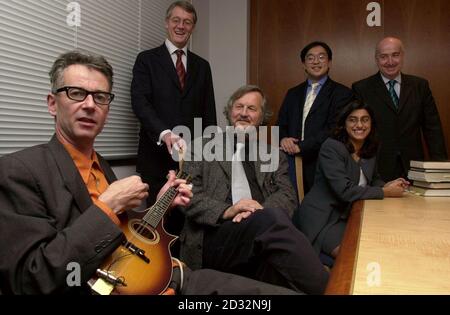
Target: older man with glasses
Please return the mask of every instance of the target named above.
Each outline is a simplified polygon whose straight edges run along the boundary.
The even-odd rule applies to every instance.
[[[142,284],[158,281],[165,274],[169,275],[161,287],[162,292],[170,284],[170,288],[165,293],[201,294],[294,294],[290,290],[233,275],[210,270],[192,271],[179,261],[171,264],[168,245],[158,241],[168,236],[147,226],[143,229],[133,223],[134,229],[128,234],[125,229],[131,230],[124,212],[140,205],[148,196],[148,187],[137,175],[117,180],[110,166],[94,149],[95,138],[103,129],[114,96],[111,92],[113,84],[113,69],[103,57],[87,52],[73,51],[61,55],[54,63],[50,73],[52,91],[47,97],[48,112],[55,118],[55,134],[48,143],[36,146],[2,157],[0,164],[0,290],[5,294],[84,294],[93,292],[103,294],[110,293],[119,284],[130,289],[127,293],[151,294],[154,290],[142,290]],[[164,205],[170,208],[189,205],[192,196],[191,188],[183,179],[176,179],[173,170],[160,192],[160,196],[171,188],[173,198]],[[137,271],[138,277],[129,273],[117,273],[117,262],[125,261],[127,266],[134,259],[142,263]],[[147,236],[142,231],[158,234],[158,240],[152,240],[152,250],[143,250],[137,240]],[[149,277],[144,268],[156,268],[157,277]],[[117,248],[119,259],[106,261]],[[94,282],[89,280],[97,274],[101,277]],[[162,253],[165,249],[168,258],[166,264]],[[134,237],[124,237],[133,233]]]
[[[166,13],[165,24],[167,31],[167,38],[162,45],[142,52],[137,56],[133,70],[133,76],[131,91],[132,108],[141,125],[137,165],[137,169],[145,182],[151,182],[147,204],[153,203],[160,188],[165,182],[166,171],[174,168],[178,165],[172,158],[173,149],[183,145],[179,135],[172,132],[173,128],[179,125],[189,127],[193,136],[194,132],[194,118],[201,118],[203,128],[216,125],[216,112],[211,68],[208,62],[188,49],[188,43],[197,23],[197,13],[194,6],[188,1],[175,1],[168,8]],[[171,213],[170,220],[174,225],[168,227],[173,233],[177,233],[182,225],[183,217],[177,217],[176,213]]]
[[[197,13],[194,6],[188,1],[175,1],[166,10],[165,25],[167,32],[167,37],[163,44],[157,47],[140,52],[136,59],[133,69],[133,78],[131,86],[131,100],[133,110],[140,123],[139,144],[136,169],[145,183],[151,183],[147,200],[147,205],[153,204],[159,190],[165,183],[167,171],[179,167],[172,157],[173,151],[180,147],[186,147],[184,140],[188,142],[187,135],[175,134],[172,130],[177,126],[186,126],[194,136],[194,121],[201,121],[203,129],[217,124],[212,74],[209,62],[188,49],[188,44],[197,23]],[[175,208],[167,217],[166,227],[172,234],[178,234],[181,230],[184,223],[184,216]],[[172,250],[177,254],[179,245],[177,242]]]

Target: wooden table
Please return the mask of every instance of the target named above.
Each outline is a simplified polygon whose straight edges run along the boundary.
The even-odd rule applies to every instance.
[[[450,294],[450,197],[422,197],[409,194],[402,198],[387,198],[383,200],[373,200],[359,201],[354,203],[342,244],[340,253],[333,268],[326,294]]]

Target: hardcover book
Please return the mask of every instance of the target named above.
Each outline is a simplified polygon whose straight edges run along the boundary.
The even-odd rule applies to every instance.
[[[450,170],[447,172],[426,172],[413,170],[409,170],[408,173],[408,178],[412,180],[422,181],[429,182],[450,182]]]
[[[450,189],[430,189],[419,187],[414,186],[410,186],[409,189],[409,191],[415,194],[423,196],[436,196],[434,197],[443,196],[450,196]]]
[[[436,183],[430,182],[420,181],[414,180],[413,185],[417,187],[429,188],[434,189],[450,189],[450,182],[434,182]]]
[[[410,168],[429,169],[446,170],[450,170],[450,161],[421,161],[411,160],[410,163]]]

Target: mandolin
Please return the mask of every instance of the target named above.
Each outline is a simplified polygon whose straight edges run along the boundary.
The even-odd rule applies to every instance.
[[[163,226],[164,216],[170,205],[178,193],[176,188],[170,187],[156,202],[153,206],[143,211],[127,211],[127,217],[121,218],[121,228],[125,236],[125,240],[96,271],[97,280],[91,287],[95,293],[102,294],[145,295],[152,295],[161,294],[169,285],[172,275],[172,258],[170,252],[170,246],[178,237],[168,233]],[[189,182],[191,177],[183,172],[178,172],[177,178],[185,179]]]

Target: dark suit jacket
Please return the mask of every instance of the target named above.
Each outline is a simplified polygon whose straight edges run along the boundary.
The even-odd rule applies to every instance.
[[[185,171],[192,175],[193,191],[194,195],[192,199],[191,206],[185,211],[186,217],[186,221],[180,237],[181,243],[181,257],[184,262],[193,269],[199,269],[202,265],[202,251],[204,230],[210,227],[218,226],[221,222],[221,218],[225,210],[232,205],[228,198],[231,192],[231,161],[219,161],[215,160],[208,162],[203,159],[200,161],[185,161]],[[286,157],[284,153],[280,152],[279,166],[275,172],[260,172],[261,161],[255,161],[255,171],[256,179],[263,195],[264,199],[262,206],[266,208],[276,208],[286,210],[291,217],[293,212],[297,205],[297,200],[296,195],[288,176],[288,167]],[[225,150],[224,147],[217,146],[216,150]],[[280,150],[277,148],[271,148],[275,150]]]
[[[195,54],[189,51],[187,55],[187,68],[185,88],[181,90],[176,70],[165,44],[161,46],[141,53],[137,57],[133,70],[133,78],[131,88],[132,107],[141,125],[137,167],[137,171],[141,173],[146,177],[165,177],[168,170],[175,166],[164,144],[160,147],[156,143],[162,130],[171,129],[179,124],[189,127],[193,138],[194,126],[194,118],[198,117],[203,119],[202,123],[204,128],[210,125],[216,125],[216,114],[211,70],[208,62]]]
[[[352,204],[355,200],[368,199],[382,199],[384,195],[382,189],[384,182],[380,179],[376,170],[376,158],[366,159],[360,159],[359,163],[354,161],[344,144],[329,137],[323,144],[319,154],[318,165],[314,185],[301,204],[299,210],[298,221],[294,222],[312,243],[315,250],[319,253],[322,246],[322,242],[328,228],[334,224],[341,218],[346,219]],[[358,186],[360,175],[360,167],[367,179],[368,185],[364,187]]]
[[[300,141],[299,144],[301,150],[300,154],[303,160],[303,165],[304,187],[306,192],[311,188],[314,182],[314,177],[318,153],[321,145],[329,135],[336,122],[336,115],[340,112],[341,108],[351,100],[353,94],[350,89],[328,78],[315,99],[305,122],[305,128],[304,141]],[[285,137],[292,137],[301,139],[302,129],[303,109],[308,85],[307,80],[301,84],[289,90],[280,109],[277,123],[280,128],[280,140]],[[296,172],[291,166],[290,172]]]
[[[353,89],[356,95],[366,103],[374,110],[375,118],[378,128],[378,134],[381,142],[378,160],[380,174],[386,182],[396,178],[397,157],[401,158],[405,173],[409,168],[409,160],[424,160],[424,152],[421,138],[422,132],[428,147],[431,160],[447,160],[447,153],[442,128],[439,116],[428,82],[424,79],[414,76],[402,74],[402,79],[398,110],[396,110],[380,74],[379,73],[353,84]]]
[[[87,289],[85,283],[92,276],[99,265],[120,243],[123,237],[121,231],[104,212],[93,204],[88,191],[72,159],[55,135],[49,143],[34,147],[0,158],[0,282],[3,293],[26,294],[44,294],[83,290]],[[67,265],[72,262],[78,263],[81,271],[81,288],[71,288],[66,285],[66,278],[71,270],[66,271]],[[112,183],[116,178],[108,164],[99,156],[99,161],[108,181]]]

